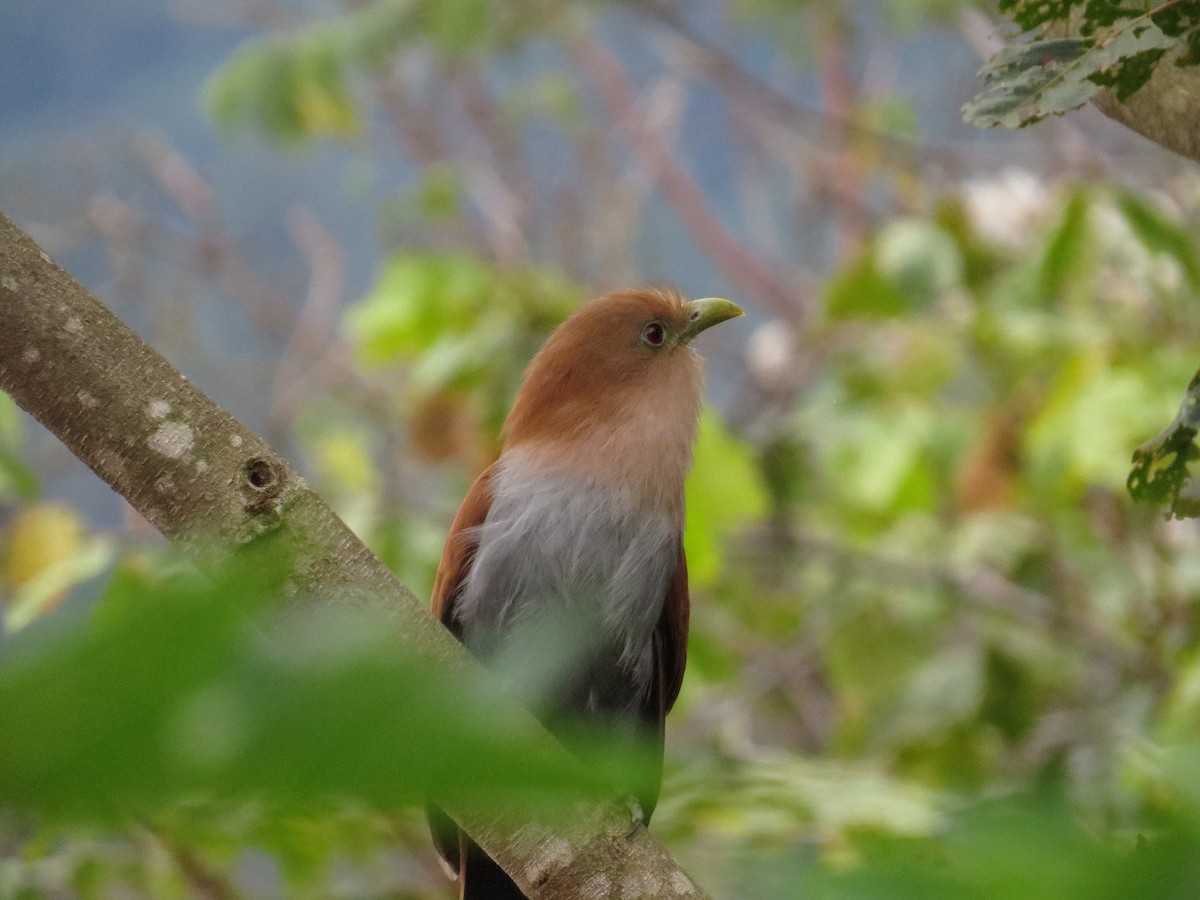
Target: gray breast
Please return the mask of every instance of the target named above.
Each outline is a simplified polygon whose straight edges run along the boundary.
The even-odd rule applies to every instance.
[[[678,556],[678,533],[669,513],[641,511],[614,492],[564,476],[528,478],[517,467],[508,467],[497,473],[490,512],[478,531],[479,547],[456,608],[465,644],[515,687],[525,702],[535,709],[566,704],[577,711],[634,708],[641,703],[652,676],[651,641]]]

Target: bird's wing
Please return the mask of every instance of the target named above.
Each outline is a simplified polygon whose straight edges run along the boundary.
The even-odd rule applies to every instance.
[[[461,639],[460,628],[455,612],[455,604],[478,548],[478,527],[484,523],[492,501],[491,481],[495,468],[494,464],[478,476],[469,490],[452,524],[438,568],[432,594],[432,612],[457,637]],[[457,875],[461,864],[460,832],[454,822],[438,808],[428,805],[427,815],[435,844],[453,874]]]
[[[656,769],[643,787],[637,791],[645,822],[648,823],[657,802],[661,781],[662,755],[665,743],[665,720],[680,691],[686,665],[687,641],[690,612],[686,558],[680,541],[677,566],[667,589],[662,613],[653,636],[653,682],[642,711],[643,720],[656,748]]]
[[[690,604],[686,558],[681,540],[679,545],[677,566],[667,590],[662,615],[656,629],[656,651],[661,656],[655,671],[661,679],[662,713],[664,717],[671,709],[681,689],[686,663],[690,610]]]
[[[437,618],[458,637],[461,637],[455,611],[455,604],[478,548],[478,527],[484,523],[492,501],[491,481],[497,464],[494,464],[479,475],[469,490],[452,524],[438,568],[432,594],[432,611]]]

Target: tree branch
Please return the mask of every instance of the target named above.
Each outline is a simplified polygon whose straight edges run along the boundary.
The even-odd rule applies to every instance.
[[[267,443],[205,397],[0,213],[0,386],[153,524],[204,567],[263,543],[285,550],[292,561],[291,586],[305,595],[387,609],[414,645],[426,650],[453,675],[476,672],[478,665]],[[644,828],[627,837],[628,819],[616,803],[583,809],[566,832],[533,821],[514,827],[491,815],[434,797],[531,897],[588,898],[597,896],[698,898],[705,896]],[[513,707],[513,716],[535,740],[547,742],[547,753],[565,753],[531,716]]]
[[[1196,112],[1200,99],[1200,67],[1181,68],[1175,65],[1176,53],[1169,55],[1159,62],[1147,84],[1125,102],[1119,102],[1112,88],[1106,88],[1097,93],[1092,102],[1105,115],[1164,147],[1196,162],[1200,162],[1200,118]]]

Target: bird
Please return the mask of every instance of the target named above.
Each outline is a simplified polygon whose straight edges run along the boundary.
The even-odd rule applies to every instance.
[[[659,795],[665,719],[680,691],[686,663],[690,605],[684,547],[684,481],[690,467],[703,387],[702,361],[691,345],[697,334],[744,313],[736,304],[721,298],[688,299],[673,288],[644,287],[608,293],[584,304],[554,330],[528,366],[504,426],[501,454],[471,485],[452,524],[437,571],[432,596],[433,613],[567,748],[586,754],[586,747],[570,741],[570,725],[582,723],[602,733],[643,738],[654,748],[655,772],[629,788],[634,823],[648,822]],[[433,839],[466,900],[503,900],[524,896],[512,880],[440,810],[429,808]]]

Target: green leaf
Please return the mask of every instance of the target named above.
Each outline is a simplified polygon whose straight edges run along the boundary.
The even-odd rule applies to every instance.
[[[1200,259],[1197,252],[1197,242],[1193,231],[1169,218],[1158,208],[1132,192],[1121,192],[1117,197],[1117,203],[1132,230],[1149,251],[1165,254],[1180,265],[1192,290],[1200,290]]]
[[[334,18],[283,39],[249,41],[242,45],[228,62],[208,79],[204,92],[205,105],[217,124],[227,129],[258,127],[274,140],[295,145],[313,137],[353,138],[362,132],[362,115],[348,85],[352,70],[381,63],[414,28],[413,3],[390,0],[377,0],[341,17]]]
[[[926,307],[936,299],[938,295],[960,283],[963,276],[963,262],[956,242],[952,236],[935,223],[915,218],[906,218],[889,223],[877,236],[874,251],[877,266],[880,273],[891,281],[906,298],[910,307],[921,309]]]
[[[1118,61],[1106,70],[1096,72],[1089,76],[1090,80],[1101,86],[1115,88],[1117,101],[1124,103],[1149,80],[1155,68],[1166,51],[1162,46],[1141,51]]]
[[[956,240],[936,223],[907,217],[891,223],[880,231],[869,252],[832,279],[826,289],[826,308],[830,318],[896,318],[926,307],[942,292],[959,283],[963,276],[963,261]]]
[[[323,35],[316,35],[296,46],[265,42],[249,43],[241,48],[224,68],[210,79],[205,88],[205,104],[216,122],[227,130],[256,124],[277,141],[294,144],[315,136],[346,138],[360,134],[361,124],[357,104],[347,88],[343,50],[338,41]]]
[[[429,2],[421,4],[423,12],[423,28],[441,52],[451,56],[460,56],[482,47],[489,35],[492,15],[488,0],[455,0],[455,2]]]
[[[1200,457],[1195,438],[1200,426],[1200,370],[1189,384],[1177,415],[1170,425],[1154,438],[1138,447],[1133,453],[1133,465],[1128,478],[1127,487],[1132,497],[1139,502],[1168,505],[1171,513],[1180,518],[1200,517],[1200,491],[1193,477],[1192,463]]]
[[[674,790],[661,801],[662,816],[685,820],[703,835],[718,831],[747,838],[757,843],[789,845],[811,824],[826,839],[865,829],[879,829],[912,837],[930,835],[941,826],[936,794],[924,787],[901,781],[873,761],[816,759],[770,751],[730,769],[726,764],[693,767],[684,778],[673,783]],[[774,897],[797,896],[792,890],[770,895]],[[737,897],[765,895],[738,891]]]
[[[403,357],[428,351],[445,334],[462,335],[474,326],[490,293],[490,275],[486,267],[470,256],[454,254],[402,255],[390,256],[370,294],[347,310],[344,328],[355,344],[364,362],[374,364],[389,363]]]
[[[37,477],[33,470],[21,457],[19,452],[23,439],[23,430],[20,412],[16,404],[7,394],[0,392],[0,501],[10,496],[23,500],[32,500],[38,495],[39,489]]]
[[[1062,220],[1047,242],[1039,273],[1039,286],[1042,297],[1048,301],[1052,298],[1056,299],[1075,282],[1087,260],[1087,255],[1091,245],[1088,223],[1088,203],[1083,195],[1076,193],[1068,197]]]
[[[854,317],[887,318],[902,316],[909,311],[909,298],[888,278],[881,274],[873,256],[869,254],[830,280],[826,288],[825,304],[828,315],[834,320]]]
[[[121,572],[95,617],[48,622],[23,630],[6,642],[0,663],[0,791],[8,807],[77,819],[134,815],[193,796],[220,804],[254,800],[297,810],[318,808],[332,797],[354,797],[383,809],[433,796],[520,804],[602,784],[532,747],[524,727],[509,719],[490,680],[456,677],[405,641],[390,619],[349,606],[314,604],[302,610],[291,597],[290,612],[276,607],[281,569],[260,563],[226,573],[214,585],[195,576],[170,581]]]
[[[935,486],[932,482],[929,453],[937,422],[933,412],[920,406],[909,405],[903,408],[850,419],[843,443],[837,449],[831,472],[847,499],[855,503],[859,510],[887,516],[903,510],[911,511],[930,508],[936,501]],[[860,518],[859,527],[869,524]]]
[[[715,413],[707,411],[701,416],[695,448],[693,468],[686,485],[687,523],[684,540],[690,580],[697,585],[710,585],[721,573],[725,559],[725,543],[739,526],[762,515],[766,509],[766,491],[756,466],[751,448],[729,433]]]
[[[208,82],[205,102],[213,118],[225,128],[257,126],[282,143],[299,143],[314,136],[353,137],[360,133],[364,116],[348,87],[351,75],[383,67],[409,47],[430,47],[443,56],[455,58],[507,49],[520,39],[549,28],[562,14],[567,5],[498,4],[479,0],[368,0],[337,16],[333,16],[278,39],[246,43]]]
[[[1112,366],[1103,356],[1086,353],[1067,362],[1060,371],[1054,389],[1026,433],[1023,453],[1034,479],[1042,482],[1037,493],[1043,503],[1056,496],[1061,504],[1080,496],[1092,485],[1107,486],[1115,490],[1127,478],[1122,460],[1138,439],[1154,427],[1155,410],[1161,408],[1163,397],[1159,384],[1143,369],[1132,366]]]
[[[1065,20],[1076,0],[999,0],[1000,11],[1010,14],[1023,30],[1030,31],[1050,22]]]
[[[1124,60],[1149,51],[1169,48],[1174,43],[1145,17],[1138,17],[1103,35],[1090,38],[1046,39],[1008,45],[996,54],[979,72],[986,88],[963,108],[964,120],[979,127],[1003,126],[1017,128],[1039,121],[1049,115],[1058,115],[1082,106],[1100,89],[1096,76],[1103,78]],[[1117,75],[1116,85],[1132,92],[1132,80],[1140,74],[1135,66],[1124,77]]]

